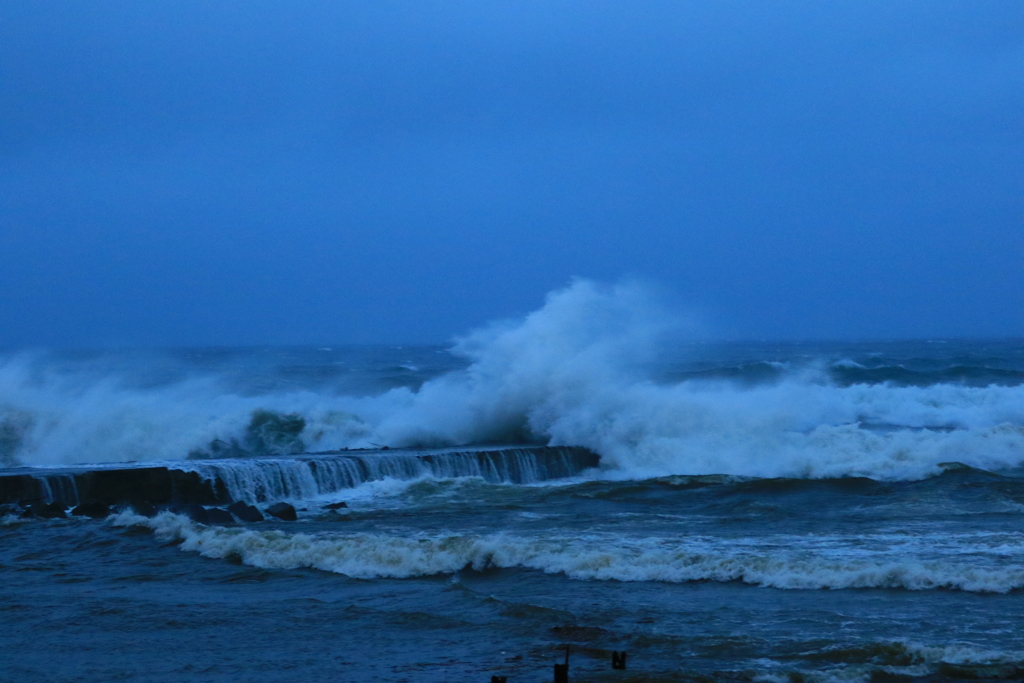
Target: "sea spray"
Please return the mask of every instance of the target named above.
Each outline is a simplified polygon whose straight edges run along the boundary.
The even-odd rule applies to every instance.
[[[498,442],[585,446],[601,454],[607,475],[630,478],[677,474],[714,474],[803,477],[867,476],[882,479],[914,479],[938,474],[940,462],[957,461],[985,469],[1013,468],[1024,461],[1024,383],[1010,381],[1024,370],[1019,354],[999,360],[1013,367],[965,366],[963,358],[952,356],[932,372],[933,384],[891,382],[894,371],[851,384],[849,372],[866,372],[866,364],[850,359],[850,344],[835,352],[819,348],[820,359],[801,362],[749,359],[773,368],[771,376],[754,381],[727,379],[729,372],[689,372],[674,381],[666,369],[687,361],[661,344],[681,326],[639,286],[606,287],[579,281],[549,295],[544,305],[521,320],[487,326],[456,341],[449,371],[410,380],[406,385],[358,395],[320,378],[290,390],[241,391],[214,368],[179,371],[170,382],[133,383],[121,374],[76,373],[74,365],[49,363],[45,357],[12,356],[0,362],[0,455],[9,464],[43,465],[200,457],[375,447],[436,447]],[[923,352],[904,343],[880,348],[894,357],[886,368]],[[977,377],[1002,378],[978,386]]]

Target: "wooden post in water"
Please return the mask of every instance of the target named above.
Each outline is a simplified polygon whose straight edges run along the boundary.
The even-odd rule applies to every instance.
[[[554,664],[554,683],[569,683],[568,673],[569,665],[570,645],[566,645],[565,664]]]

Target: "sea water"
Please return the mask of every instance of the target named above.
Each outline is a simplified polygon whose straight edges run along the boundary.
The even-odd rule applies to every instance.
[[[0,359],[0,459],[5,467],[48,467],[136,461],[171,462],[182,468],[287,460],[296,453],[350,449],[473,448],[473,444],[584,446],[600,455],[600,465],[560,478],[511,483],[500,478],[386,470],[337,487],[288,489],[300,521],[207,526],[166,510],[146,518],[127,508],[105,520],[3,518],[0,529],[0,681],[490,681],[548,681],[569,646],[571,680],[889,681],[894,680],[1020,679],[1024,672],[1024,340],[805,343],[699,343],[674,334],[679,325],[635,290],[577,283],[522,320],[488,326],[446,347],[255,348],[8,353]],[[628,651],[627,671],[611,670],[612,651]]]

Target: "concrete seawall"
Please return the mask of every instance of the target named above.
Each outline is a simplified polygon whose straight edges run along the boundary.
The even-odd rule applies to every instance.
[[[524,484],[573,476],[599,465],[599,456],[581,447],[548,447],[510,446],[450,449],[413,450],[351,451],[256,458],[82,466],[62,468],[28,468],[0,469],[0,503],[34,502],[66,504],[99,503],[110,505],[129,503],[195,503],[203,505],[219,505],[241,500],[250,503],[306,498],[354,487],[365,482],[386,478],[411,479],[427,476],[442,478],[476,476],[491,482]]]

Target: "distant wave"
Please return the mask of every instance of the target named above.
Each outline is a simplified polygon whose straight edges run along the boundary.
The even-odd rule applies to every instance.
[[[518,321],[486,327],[459,340],[453,350],[467,360],[468,368],[436,376],[415,387],[399,387],[371,396],[351,396],[320,389],[244,395],[228,390],[216,376],[206,375],[147,388],[129,387],[116,376],[86,381],[72,373],[41,373],[30,357],[11,357],[0,363],[0,463],[39,465],[132,460],[163,460],[362,447],[447,446],[498,442],[585,446],[601,454],[608,475],[626,478],[715,473],[753,476],[818,477],[864,476],[882,479],[914,479],[938,474],[940,461],[957,461],[987,470],[1014,467],[1024,462],[1024,385],[1011,382],[1014,372],[956,367],[936,371],[925,381],[893,366],[869,368],[850,360],[795,368],[764,360],[732,373],[727,367],[662,382],[644,370],[657,358],[658,340],[676,324],[639,286],[603,287],[585,280],[549,295],[543,307]]]
[[[962,386],[987,387],[992,385],[1017,386],[1024,384],[1024,372],[980,364],[969,365],[959,364],[933,369],[912,369],[900,364],[879,363],[869,367],[849,359],[842,359],[818,368],[822,380],[839,387],[846,387],[858,384],[886,384],[897,387],[912,386],[925,387],[937,384],[954,384]],[[790,364],[764,361],[756,361],[735,365],[727,365],[706,369],[675,373],[676,381],[697,380],[727,380],[750,386],[786,380],[795,370]]]
[[[203,526],[167,511],[149,519],[126,511],[113,518],[114,525],[150,527],[161,539],[181,541],[181,548],[213,558],[236,558],[253,567],[283,569],[306,567],[362,578],[401,578],[495,568],[524,568],[560,574],[580,580],[688,582],[693,581],[741,582],[760,586],[789,589],[898,588],[914,590],[946,589],[1004,593],[1024,586],[1024,534],[862,535],[852,548],[849,538],[838,536],[786,536],[739,539],[693,536],[630,539],[619,535],[581,535],[537,538],[512,534],[395,536],[384,534],[313,534]]]
[[[854,366],[847,364],[835,363],[828,369],[830,377],[837,385],[846,386],[857,384],[872,384],[887,383],[897,386],[917,386],[924,387],[937,384],[955,384],[967,386],[984,387],[993,385],[1012,386],[1019,386],[1024,383],[1024,372],[981,365],[956,365],[928,371],[909,369],[900,365],[881,365],[872,367]]]

